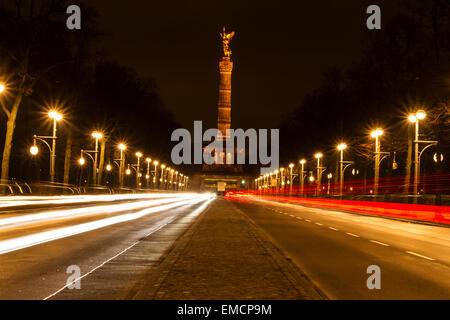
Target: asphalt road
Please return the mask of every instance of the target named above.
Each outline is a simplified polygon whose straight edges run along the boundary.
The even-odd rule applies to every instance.
[[[5,197],[0,199],[0,299],[120,299],[134,283],[139,276],[154,264],[164,252],[192,221],[208,205],[210,195],[186,194],[149,194],[145,195],[119,195],[113,196],[13,198]],[[77,290],[78,283],[82,290]]]
[[[231,198],[238,208],[257,224],[286,255],[294,261],[326,295],[332,299],[450,299],[450,227],[425,225],[394,220],[335,211],[267,201]],[[381,289],[368,289],[367,280],[372,274],[367,274],[367,268],[372,265],[379,265],[381,273]]]

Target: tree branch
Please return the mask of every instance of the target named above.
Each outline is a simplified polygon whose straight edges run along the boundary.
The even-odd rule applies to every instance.
[[[4,104],[2,100],[0,100],[0,102],[2,109],[8,118],[9,118],[11,113],[10,112]]]

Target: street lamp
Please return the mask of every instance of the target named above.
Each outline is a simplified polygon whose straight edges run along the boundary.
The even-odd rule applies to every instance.
[[[106,169],[107,171],[111,171],[112,170],[112,166],[109,164],[107,164]]]
[[[155,175],[153,179],[154,187],[155,189],[157,185],[157,167],[159,163],[157,160],[155,160],[153,161],[154,167],[154,173]]]
[[[290,172],[290,193],[292,193],[293,181],[293,172],[294,164],[292,163],[289,164]]]
[[[299,162],[301,166],[300,167],[300,184],[301,192],[303,195],[304,187],[304,166],[306,162],[306,160],[305,159],[301,159]]]
[[[163,182],[164,176],[164,170],[166,166],[164,165],[166,164],[162,164],[161,167],[161,172],[160,185],[160,189],[162,189],[164,181]]]
[[[3,93],[4,92],[6,88],[4,84],[2,83],[0,83],[0,93]]]
[[[328,186],[327,193],[329,196],[330,192],[330,182],[333,177],[333,174],[331,173],[330,172],[327,176],[328,182]]]
[[[33,145],[30,149],[30,153],[33,155],[37,155],[39,151],[36,142],[39,141],[43,142],[49,149],[50,153],[50,181],[53,182],[55,181],[55,171],[56,149],[56,143],[57,135],[56,137],[57,127],[57,121],[62,120],[63,116],[56,111],[51,111],[47,114],[53,121],[53,136],[40,136],[34,135],[34,141]],[[46,140],[52,140],[52,145],[50,145]]]
[[[338,145],[337,148],[340,152],[340,162],[339,160],[340,168],[340,195],[342,198],[343,193],[344,177],[345,169],[349,166],[355,162],[353,161],[344,161],[343,153],[347,146],[345,143],[342,143]],[[345,167],[344,165],[345,163]]]
[[[80,157],[79,162],[79,163],[82,167],[85,163],[85,161],[84,157]]]
[[[33,145],[30,149],[30,153],[33,155],[37,155],[39,151],[38,147],[35,145]]]
[[[320,162],[321,158],[323,158],[323,155],[320,151],[313,156],[317,159],[317,189],[319,193],[320,191],[321,180],[322,170],[323,168],[321,167]]]
[[[144,155],[140,152],[136,152],[137,161],[136,170],[136,188],[139,188],[140,168],[140,158]]]
[[[150,173],[150,164],[152,160],[151,158],[147,157],[145,160],[147,164],[146,182],[147,189],[149,185]]]
[[[420,135],[419,134],[419,121],[426,118],[426,114],[424,110],[419,110],[414,114],[409,114],[408,119],[411,123],[415,123],[415,137],[414,144],[415,142],[414,175],[414,195],[418,195],[418,190],[420,170],[420,159],[423,152],[429,147],[437,144],[437,141],[423,141],[419,140]],[[419,143],[427,144],[419,153]]]
[[[123,177],[125,162],[125,155],[124,151],[126,150],[126,145],[122,143],[121,142],[118,146],[118,148],[120,151],[120,159],[116,159],[120,162],[119,169],[119,187],[122,187],[123,185]]]
[[[94,184],[97,184],[97,173],[98,155],[98,142],[101,138],[102,140],[103,135],[102,133],[95,131],[92,134],[92,136],[95,140],[94,160],[93,171],[93,180]]]
[[[375,196],[378,192],[379,178],[379,169],[381,161],[385,158],[385,156],[390,153],[380,151],[381,147],[380,146],[380,138],[383,134],[384,132],[382,129],[378,128],[377,129],[372,131],[371,133],[371,137],[376,139],[375,140],[375,163],[374,184],[374,192]],[[385,155],[382,159],[381,156],[383,154]]]

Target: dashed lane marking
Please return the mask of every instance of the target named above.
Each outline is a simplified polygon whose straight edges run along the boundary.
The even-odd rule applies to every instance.
[[[374,240],[370,240],[370,242],[384,246],[391,246],[388,244],[384,243]]]
[[[432,261],[436,260],[434,259],[420,254],[410,251],[405,251],[408,253],[412,255],[426,259]]]
[[[346,232],[346,234],[347,234],[354,237],[360,237],[357,235],[352,233]]]
[[[330,229],[336,231],[337,231],[339,230],[333,227],[327,227]]]

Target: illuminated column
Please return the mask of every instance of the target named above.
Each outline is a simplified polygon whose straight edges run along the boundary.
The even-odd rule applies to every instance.
[[[225,137],[226,134],[226,130],[230,128],[231,124],[231,76],[233,67],[233,63],[229,57],[223,57],[219,63],[220,81],[219,88],[218,111],[218,128]]]

